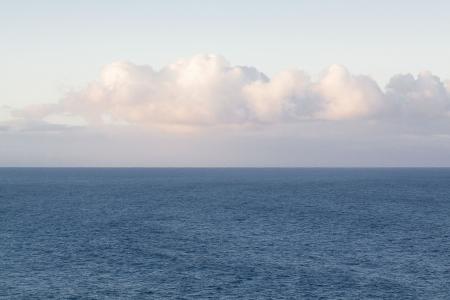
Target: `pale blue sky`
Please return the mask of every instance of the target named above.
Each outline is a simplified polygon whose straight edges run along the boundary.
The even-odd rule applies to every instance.
[[[0,0],[0,166],[450,166],[450,80],[450,28],[450,1],[382,0],[375,1],[353,0],[208,1],[204,0],[124,1]],[[222,56],[234,66],[252,66],[265,73],[271,80],[251,68],[231,67]],[[159,72],[154,71],[177,61],[179,63]]]
[[[188,57],[198,53],[220,53],[235,65],[251,65],[270,75],[287,68],[295,67],[316,74],[332,63],[344,64],[355,74],[361,73],[370,75],[382,85],[394,74],[409,72],[415,73],[427,69],[444,79],[450,78],[450,1],[352,1],[126,1],[0,1],[0,104],[16,107],[31,103],[56,101],[68,90],[79,87],[97,77],[100,67],[116,60],[127,60],[140,64],[149,64],[157,68],[172,62],[181,57]]]

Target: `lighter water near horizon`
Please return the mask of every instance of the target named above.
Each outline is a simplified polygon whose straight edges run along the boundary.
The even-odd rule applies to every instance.
[[[40,169],[0,168],[0,298],[9,299],[333,299],[450,299],[450,169],[76,169]]]

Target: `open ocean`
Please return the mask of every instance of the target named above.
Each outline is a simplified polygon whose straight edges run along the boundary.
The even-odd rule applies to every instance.
[[[450,299],[450,169],[88,169],[2,168],[0,172],[0,299]]]

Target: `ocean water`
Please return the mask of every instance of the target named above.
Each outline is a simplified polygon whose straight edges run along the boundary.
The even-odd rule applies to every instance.
[[[22,169],[0,168],[0,299],[450,299],[450,169]]]

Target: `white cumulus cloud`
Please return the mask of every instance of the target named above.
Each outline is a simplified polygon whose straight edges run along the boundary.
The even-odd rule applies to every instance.
[[[326,69],[315,81],[302,70],[286,70],[270,78],[253,67],[233,66],[221,56],[213,55],[198,55],[187,59],[182,59],[159,70],[146,65],[138,65],[127,62],[114,62],[104,67],[98,80],[92,82],[84,89],[69,93],[58,104],[39,105],[31,106],[15,112],[16,117],[35,120],[41,120],[56,116],[74,117],[83,119],[87,123],[108,123],[164,126],[168,125],[195,126],[286,123],[314,120],[340,121],[345,120],[401,118],[449,118],[450,104],[450,84],[443,82],[437,77],[428,72],[421,73],[416,77],[410,74],[394,76],[384,90],[370,77],[362,75],[353,75],[344,66],[334,65]]]

